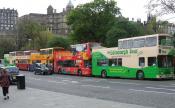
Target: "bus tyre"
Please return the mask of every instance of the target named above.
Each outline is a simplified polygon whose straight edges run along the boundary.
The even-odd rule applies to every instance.
[[[143,80],[144,79],[144,75],[143,71],[138,71],[136,77],[138,80]]]
[[[80,70],[78,70],[78,75],[81,76],[82,75],[82,71]]]
[[[107,74],[105,70],[104,69],[101,73],[101,77],[104,78],[108,77],[107,76]]]

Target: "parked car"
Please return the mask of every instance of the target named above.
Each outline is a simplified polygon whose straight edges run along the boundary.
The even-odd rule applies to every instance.
[[[14,66],[4,66],[6,67],[1,67],[1,69],[7,69],[5,70],[9,73],[11,81],[12,84],[16,83],[17,79],[16,78],[17,75],[19,75],[19,71],[18,67]]]
[[[40,74],[38,75],[47,75],[52,74],[52,72],[45,64],[37,63],[36,62],[34,70],[34,74],[36,75]]]

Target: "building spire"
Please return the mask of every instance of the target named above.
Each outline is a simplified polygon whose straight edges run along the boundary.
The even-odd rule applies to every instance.
[[[74,6],[71,0],[69,0],[69,1],[66,7],[66,10],[69,11],[73,8],[74,8]]]

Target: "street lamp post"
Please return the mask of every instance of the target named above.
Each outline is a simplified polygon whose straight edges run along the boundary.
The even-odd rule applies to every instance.
[[[31,51],[31,43],[32,39],[28,39],[29,43],[29,48]]]

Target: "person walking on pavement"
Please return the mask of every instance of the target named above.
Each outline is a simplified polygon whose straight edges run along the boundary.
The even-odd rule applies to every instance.
[[[9,93],[10,79],[10,77],[8,73],[4,68],[1,72],[0,79],[0,84],[2,88],[4,99],[5,100],[9,99],[8,93]]]

